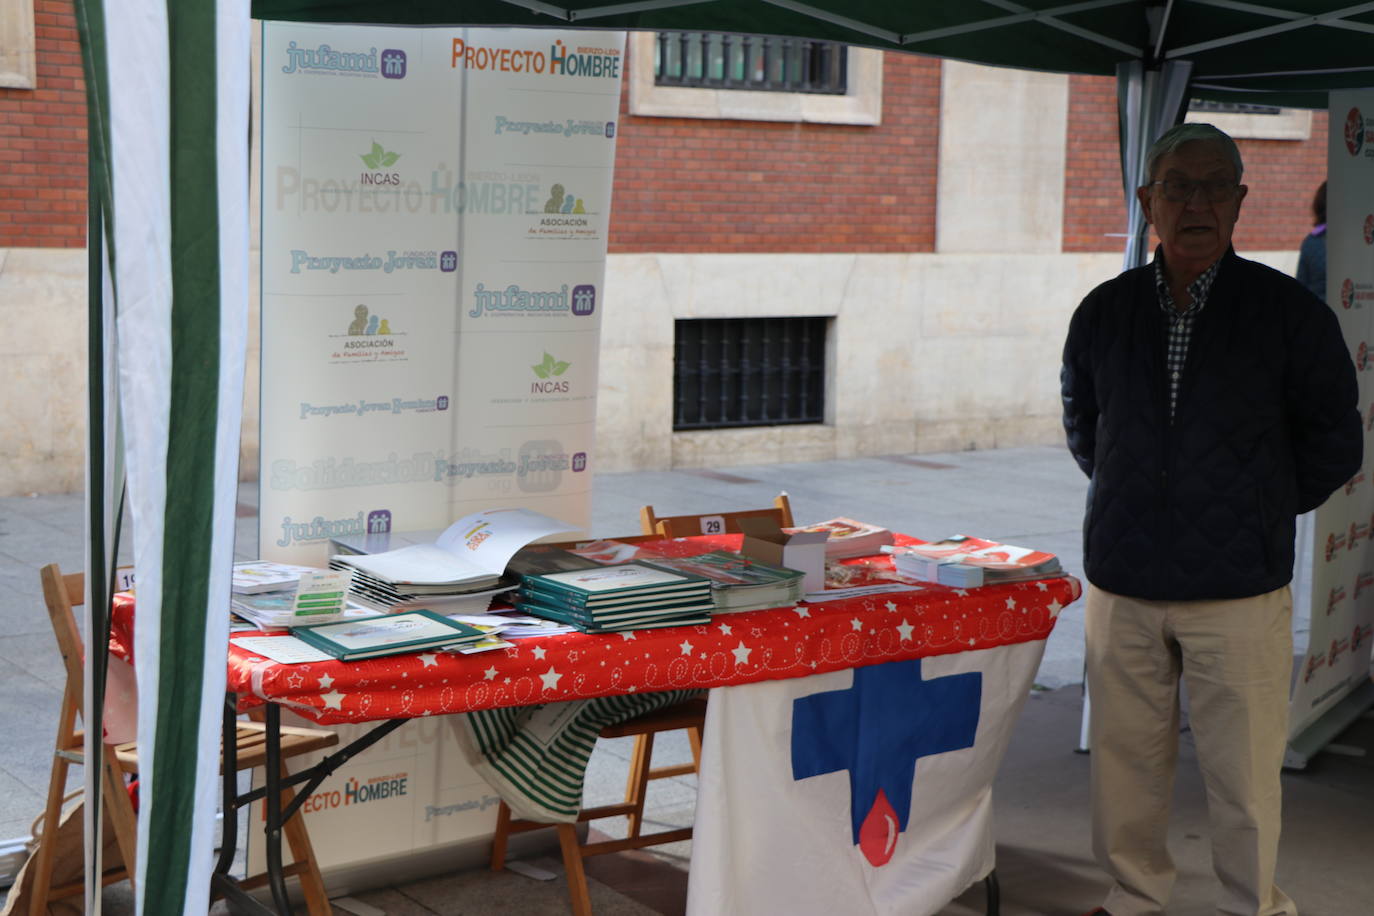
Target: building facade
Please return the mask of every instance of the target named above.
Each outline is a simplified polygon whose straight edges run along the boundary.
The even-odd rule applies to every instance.
[[[1120,270],[1124,217],[1112,79],[1017,71],[873,50],[844,49],[841,91],[779,91],[742,79],[673,80],[674,51],[688,36],[629,35],[611,214],[600,371],[596,467],[603,470],[708,467],[1058,442],[1058,354],[1070,313],[1084,293]],[[0,495],[81,489],[83,469],[85,317],[85,122],[79,51],[70,0],[0,0],[0,151],[0,306],[9,329],[0,376],[11,396],[0,409]],[[1325,113],[1204,114],[1239,138],[1250,190],[1236,235],[1237,250],[1290,272],[1310,222],[1309,200],[1325,173]],[[255,353],[251,352],[244,432],[244,477],[256,474],[257,400]],[[756,48],[741,59],[767,69]]]

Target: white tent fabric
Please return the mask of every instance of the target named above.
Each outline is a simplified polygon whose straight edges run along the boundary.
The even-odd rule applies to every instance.
[[[127,425],[128,491],[133,530],[138,610],[135,643],[139,692],[140,813],[136,888],[140,913],[205,912],[208,903],[215,811],[228,618],[223,610],[229,591],[246,336],[248,257],[248,115],[250,19],[247,0],[187,4],[168,0],[87,0],[78,6],[92,87],[92,198],[105,217],[104,327],[114,327],[120,408]],[[88,896],[88,912],[98,912],[99,901]]]

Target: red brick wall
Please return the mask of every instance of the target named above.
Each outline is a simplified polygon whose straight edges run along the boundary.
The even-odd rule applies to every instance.
[[[0,247],[83,247],[85,243],[86,211],[86,122],[83,72],[78,38],[71,0],[34,0],[37,84],[36,90],[0,89],[0,179]]]
[[[1074,76],[1070,78],[1063,247],[1065,251],[1117,251],[1123,248],[1125,210],[1122,196],[1114,79],[1107,77]],[[1311,137],[1304,141],[1238,139],[1245,170],[1244,181],[1250,187],[1233,240],[1238,251],[1295,250],[1311,226],[1310,203],[1314,191],[1326,175],[1326,112],[1313,112]]]
[[[622,99],[609,238],[610,252],[928,252],[934,249],[940,93],[939,61],[912,55],[885,54],[882,124],[872,127],[773,122],[635,117],[628,113],[627,93]]]

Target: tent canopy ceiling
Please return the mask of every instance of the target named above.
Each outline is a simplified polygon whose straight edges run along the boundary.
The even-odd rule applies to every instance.
[[[1056,72],[1114,75],[1119,62],[1141,60],[1150,65],[1170,59],[1193,62],[1192,96],[1214,100],[1324,108],[1328,89],[1374,86],[1374,2],[1353,3],[1348,0],[1026,0],[972,0],[918,3],[907,0],[642,0],[619,2],[612,0],[392,0],[252,0],[255,18],[292,21],[434,25],[583,27],[609,29],[717,31],[807,37],[998,65]]]

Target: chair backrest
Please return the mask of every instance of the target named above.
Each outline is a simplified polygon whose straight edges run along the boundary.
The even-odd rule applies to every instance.
[[[48,564],[40,570],[42,589],[50,620],[67,673],[69,695],[74,697],[79,705],[84,689],[83,659],[84,649],[80,632],[77,625],[73,608],[84,603],[84,573],[62,575],[58,564]]]
[[[771,518],[781,527],[792,527],[794,523],[789,498],[785,492],[775,497],[773,506],[765,508],[670,516],[657,516],[652,506],[646,505],[641,508],[641,525],[645,534],[654,533],[667,538],[685,537],[706,534],[740,533],[739,518]]]

